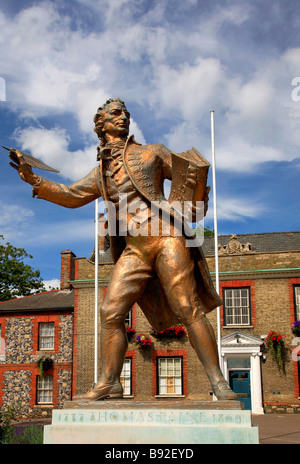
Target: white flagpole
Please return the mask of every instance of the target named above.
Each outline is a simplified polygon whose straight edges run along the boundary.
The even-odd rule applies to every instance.
[[[214,225],[215,259],[216,283],[216,290],[219,295],[219,274],[218,251],[218,239],[217,216],[217,211],[216,188],[216,184],[215,161],[215,152],[214,129],[214,112],[215,111],[211,110],[211,135],[212,157],[212,165],[213,187],[213,193],[214,215]],[[222,371],[221,343],[221,325],[220,310],[219,306],[217,309],[217,337],[218,345],[219,363]]]
[[[99,211],[98,198],[95,201],[95,329],[94,327],[95,332],[94,343],[95,343],[94,354],[94,382],[97,383],[98,379],[98,286],[99,282],[98,273],[99,251],[99,239],[98,224],[99,216],[98,209]]]

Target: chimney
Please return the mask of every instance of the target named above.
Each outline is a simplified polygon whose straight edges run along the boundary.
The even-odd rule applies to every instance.
[[[76,256],[72,251],[67,249],[67,250],[61,252],[61,277],[60,290],[69,290],[71,287],[70,280],[74,280],[75,274],[75,260]]]

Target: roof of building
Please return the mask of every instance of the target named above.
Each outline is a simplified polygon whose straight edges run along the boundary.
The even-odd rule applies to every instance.
[[[294,232],[281,232],[267,233],[245,234],[236,235],[237,240],[243,245],[247,243],[251,243],[251,251],[256,252],[266,252],[291,251],[300,250],[300,231],[296,231]],[[215,250],[214,237],[209,235],[208,237],[204,237],[204,241],[202,248],[205,255],[214,255]],[[218,245],[226,246],[232,237],[231,235],[218,235]]]
[[[238,241],[243,245],[250,243],[252,252],[266,252],[291,251],[300,250],[300,231],[294,231],[292,232],[283,232],[263,233],[243,234],[235,235]],[[203,252],[206,256],[214,255],[214,249],[215,245],[213,236],[206,236],[202,245]],[[113,260],[110,248],[109,243],[104,252],[99,252],[99,264],[109,262],[113,262]],[[224,247],[228,244],[232,237],[232,235],[218,235],[218,243]],[[95,259],[95,255],[94,250],[90,258],[93,262]]]
[[[73,308],[74,304],[74,292],[71,290],[66,291],[56,290],[50,290],[52,291],[44,292],[39,294],[31,295],[2,302],[0,302],[0,311],[21,311],[28,310],[32,311],[41,310],[48,309],[46,310],[69,309]]]

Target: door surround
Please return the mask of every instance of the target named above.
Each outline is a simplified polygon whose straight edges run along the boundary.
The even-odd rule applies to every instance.
[[[228,359],[250,359],[250,382],[252,413],[257,414],[264,414],[262,399],[261,363],[261,359],[262,353],[261,349],[264,341],[256,337],[237,331],[224,336],[221,340],[221,348],[222,368],[225,378],[229,383],[229,374]]]

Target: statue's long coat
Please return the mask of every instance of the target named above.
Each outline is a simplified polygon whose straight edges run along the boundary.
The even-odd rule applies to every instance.
[[[123,154],[124,165],[133,184],[144,200],[157,202],[165,200],[163,189],[164,179],[172,179],[171,153],[166,147],[160,144],[148,145],[137,144],[131,135],[126,142]],[[95,168],[85,177],[68,187],[63,184],[56,183],[42,178],[41,184],[32,191],[39,198],[44,199],[69,208],[75,208],[86,204],[102,196],[104,200],[108,200],[105,184],[105,173],[103,167],[103,162],[100,158],[99,167]],[[153,279],[148,285],[141,299],[137,302],[143,311],[151,325],[158,331],[176,324],[178,320],[169,305],[163,290],[159,284],[158,279]],[[201,304],[206,314],[222,304],[222,300],[218,296],[211,279],[205,258],[202,251],[201,247],[194,247],[191,251],[195,264],[195,277],[197,285],[197,290]],[[114,262],[118,260],[126,245],[124,237],[110,236],[110,245]]]

